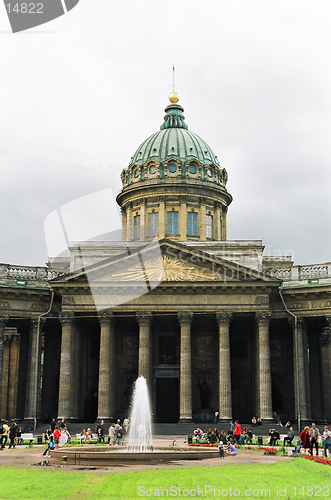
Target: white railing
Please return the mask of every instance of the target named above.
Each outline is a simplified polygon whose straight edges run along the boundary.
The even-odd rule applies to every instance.
[[[5,283],[10,282],[16,281],[16,283],[20,281],[25,282],[34,286],[38,283],[46,283],[50,280],[55,278],[62,274],[61,272],[52,270],[46,267],[32,266],[21,266],[5,264],[0,264],[0,281]]]
[[[277,268],[271,269],[267,272],[271,277],[285,281],[303,281],[316,279],[331,278],[331,264],[321,264],[319,265],[295,266],[288,268]]]
[[[290,281],[292,278],[292,270],[290,269],[285,269],[279,268],[281,269],[275,269],[270,271],[269,273],[271,277],[285,281]]]
[[[299,266],[299,280],[313,279],[326,278],[328,277],[328,266],[326,265],[313,265],[309,266]]]
[[[29,279],[27,280],[36,279],[37,275],[37,269],[33,267],[28,267],[12,266],[8,266],[7,271],[7,278],[24,279]]]

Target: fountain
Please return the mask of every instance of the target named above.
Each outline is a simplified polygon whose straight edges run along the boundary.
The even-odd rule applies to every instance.
[[[135,383],[132,401],[132,407],[129,422],[128,445],[128,452],[144,452],[153,451],[152,440],[151,417],[150,405],[146,380],[144,377],[140,376]]]
[[[131,465],[139,463],[150,464],[166,463],[176,460],[199,460],[207,458],[214,458],[218,457],[218,450],[200,450],[192,449],[182,450],[173,448],[153,450],[152,437],[151,415],[147,384],[145,378],[141,376],[135,382],[134,387],[129,424],[129,431],[127,439],[128,446],[118,449],[114,449],[95,447],[88,447],[88,449],[74,448],[53,452],[54,458],[59,462],[63,454],[66,456],[68,465],[111,466],[116,466]]]

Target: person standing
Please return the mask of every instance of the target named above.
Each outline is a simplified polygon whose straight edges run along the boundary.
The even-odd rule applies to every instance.
[[[109,427],[108,434],[108,444],[110,445],[114,445],[115,443],[116,432],[115,429],[115,425],[114,423]]]
[[[103,427],[101,426],[100,426],[97,431],[98,441],[99,444],[101,444],[101,442],[105,443],[103,431]]]
[[[115,425],[115,431],[117,434],[118,429],[119,431],[120,423],[120,419],[118,419]]]
[[[8,433],[10,429],[8,425],[8,421],[4,421],[3,426],[3,430],[1,438],[1,450],[3,450],[7,441]]]
[[[221,432],[219,436],[220,441],[224,442],[222,443],[226,442],[226,435],[224,430],[221,430]]]
[[[118,445],[121,446],[121,441],[123,436],[122,427],[120,426],[116,434],[116,438],[115,443],[116,441]]]
[[[224,441],[220,440],[219,445],[219,453],[220,459],[224,459],[224,447],[223,442]]]
[[[123,426],[126,433],[128,432],[129,420],[127,416],[123,421]]]
[[[318,429],[315,424],[316,423],[312,423],[312,427],[310,429],[311,443],[310,454],[313,455],[313,449],[315,445],[316,452],[316,456],[318,456],[318,446],[319,438],[320,434]]]
[[[71,442],[71,436],[69,431],[67,427],[65,427],[63,433],[64,435],[65,433],[68,437],[68,443],[70,446]]]
[[[331,433],[326,425],[324,428],[323,436],[324,440],[323,439],[324,456],[327,457],[327,449],[329,452],[329,456],[331,456]]]
[[[8,448],[10,449],[11,447],[15,448],[16,443],[17,439],[18,427],[16,423],[17,422],[12,422],[12,424],[9,431],[10,443]]]
[[[61,432],[59,427],[57,426],[55,426],[53,433],[54,443],[57,451],[59,448],[59,440],[61,436]]]
[[[302,442],[302,447],[304,448],[306,455],[307,453],[307,449],[310,455],[311,443],[309,428],[308,426],[305,426],[303,431],[302,431],[300,435],[300,439]]]
[[[235,423],[235,437],[238,444],[240,439],[241,433],[241,425],[240,425],[238,420],[236,420]]]
[[[217,424],[219,419],[219,412],[217,411],[215,411],[214,416],[214,424]]]

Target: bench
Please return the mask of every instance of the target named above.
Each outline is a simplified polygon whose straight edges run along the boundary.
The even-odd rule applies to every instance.
[[[21,433],[22,442],[26,441],[30,441],[30,445],[32,442],[35,438],[32,433]]]
[[[77,438],[80,442],[80,444],[82,444],[82,440],[86,439],[85,438],[85,436],[80,434],[76,434],[76,440]],[[91,440],[95,439],[96,440],[98,439],[98,435],[96,434],[92,434],[91,436]],[[88,437],[87,440],[88,442]]]

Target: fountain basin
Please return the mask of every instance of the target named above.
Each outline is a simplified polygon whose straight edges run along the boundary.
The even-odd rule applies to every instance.
[[[55,463],[60,463],[63,456],[67,457],[67,465],[90,465],[107,466],[136,465],[140,463],[147,464],[168,463],[173,461],[192,460],[201,460],[209,458],[217,458],[219,455],[218,450],[175,450],[170,449],[139,453],[135,452],[131,452],[124,450],[100,451],[100,448],[94,451],[90,448],[88,451],[82,450],[60,450],[52,452]]]

